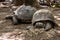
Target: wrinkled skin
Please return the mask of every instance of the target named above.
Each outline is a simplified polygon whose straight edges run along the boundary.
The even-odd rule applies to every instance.
[[[20,5],[20,7],[16,9],[17,10],[13,12],[14,14],[15,15],[8,16],[5,18],[9,19],[9,18],[13,20],[11,21],[15,24],[19,23],[18,22],[19,20],[19,22],[23,21],[27,21],[25,22],[30,21],[31,22],[33,15],[36,11],[36,9],[34,7],[22,5],[21,7]]]

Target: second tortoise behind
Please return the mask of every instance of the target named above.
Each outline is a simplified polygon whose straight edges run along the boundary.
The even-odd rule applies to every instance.
[[[7,16],[6,15],[6,19],[11,19],[13,24],[18,24],[18,22],[21,22],[26,21],[24,22],[30,21],[31,22],[33,15],[36,11],[36,8],[29,6],[23,5],[21,6],[14,11],[12,12],[15,14]]]

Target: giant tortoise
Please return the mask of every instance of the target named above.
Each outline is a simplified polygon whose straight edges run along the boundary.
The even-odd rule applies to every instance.
[[[54,26],[59,26],[55,23],[55,19],[54,16],[53,16],[51,11],[47,9],[41,9],[37,11],[36,11],[33,16],[32,21],[32,25],[37,28],[44,28],[46,31],[51,30],[49,29],[56,27]]]
[[[23,5],[18,8],[13,12],[15,14],[7,16],[6,15],[6,19],[12,19],[12,23],[14,24],[18,24],[18,22],[23,22],[21,21],[27,22],[31,22],[33,15],[36,11],[36,8],[29,6]]]

